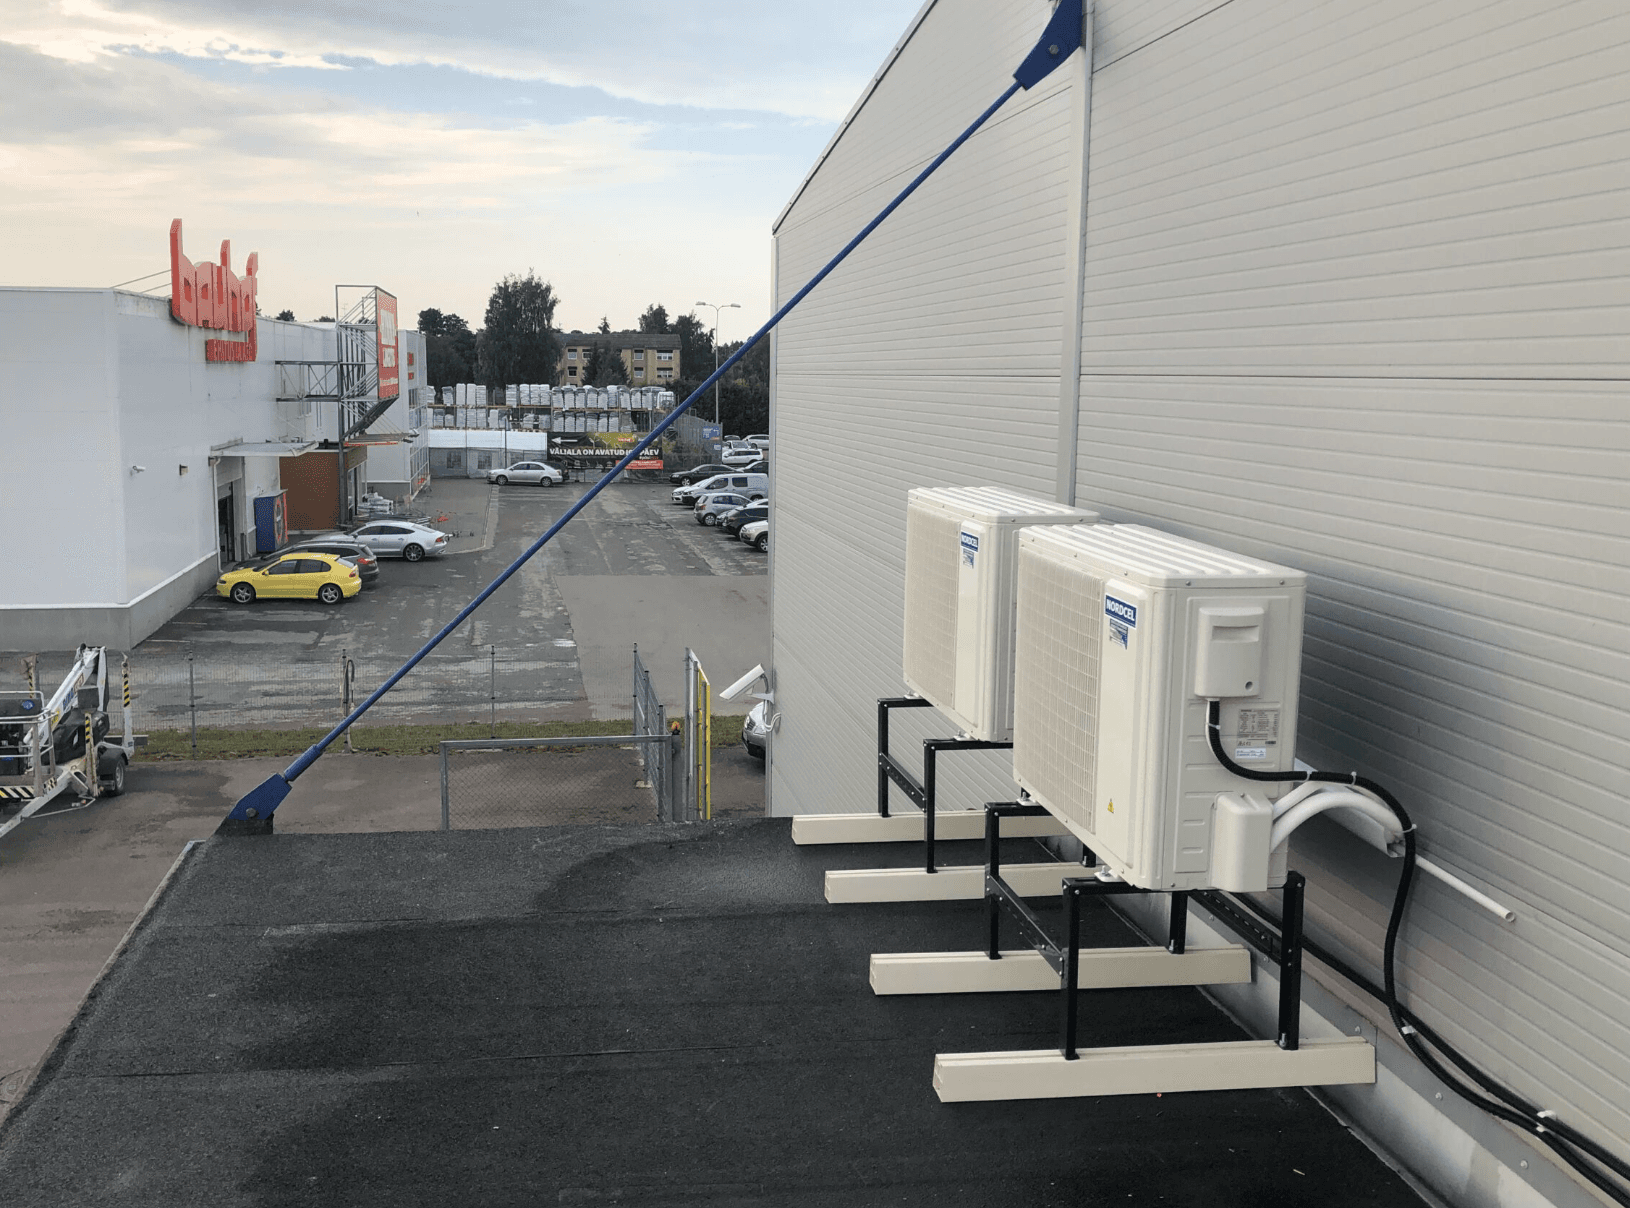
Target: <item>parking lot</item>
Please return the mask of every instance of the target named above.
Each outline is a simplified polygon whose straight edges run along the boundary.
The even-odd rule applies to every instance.
[[[666,704],[683,703],[683,652],[691,646],[720,687],[769,657],[766,556],[672,506],[666,483],[613,484],[382,702],[375,717],[396,721],[547,720],[628,717],[632,658],[636,643]],[[132,652],[140,728],[178,728],[190,723],[189,699],[197,698],[199,725],[283,726],[339,719],[342,653],[355,667],[353,699],[370,691],[413,653],[585,491],[585,485],[495,487],[478,480],[437,479],[416,503],[454,537],[446,554],[417,563],[383,558],[378,585],[334,607],[311,601],[263,600],[244,607],[209,595],[194,602]],[[69,657],[61,652],[42,658],[42,679],[48,680]],[[15,657],[5,660],[6,687],[17,674]]]

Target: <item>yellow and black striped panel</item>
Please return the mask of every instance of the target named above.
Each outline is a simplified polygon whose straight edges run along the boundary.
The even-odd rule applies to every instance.
[[[35,795],[35,791],[32,787],[18,786],[0,786],[0,800],[32,800]]]

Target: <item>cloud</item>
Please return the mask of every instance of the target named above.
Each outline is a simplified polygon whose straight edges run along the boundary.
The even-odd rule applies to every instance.
[[[462,116],[381,109],[319,92],[269,92],[200,78],[169,62],[138,58],[78,62],[0,44],[0,102],[10,118],[0,133],[0,170],[11,185],[0,197],[0,227],[15,235],[0,254],[0,280],[10,284],[105,285],[150,271],[164,263],[164,233],[173,217],[185,218],[189,240],[204,248],[230,237],[239,256],[261,252],[265,301],[309,316],[327,311],[333,281],[376,281],[398,292],[409,310],[434,305],[478,318],[493,280],[535,265],[567,299],[563,317],[580,325],[608,312],[629,323],[645,303],[717,282],[758,302],[767,292],[766,228],[784,188],[767,192],[751,158],[666,148],[652,124],[593,116],[556,124],[537,119],[490,129]],[[692,208],[673,202],[702,181],[712,195]]]
[[[308,317],[331,311],[334,281],[374,281],[400,294],[405,314],[433,305],[479,322],[493,281],[532,266],[557,286],[565,325],[590,327],[604,314],[628,324],[653,300],[681,313],[693,297],[723,297],[747,308],[730,314],[748,330],[769,313],[769,224],[913,13],[919,0],[831,0],[825,7],[762,4],[759,0],[542,0],[528,5],[476,0],[459,7],[332,0],[320,7],[288,0],[231,6],[200,0],[0,0],[0,169],[9,186],[0,196],[0,284],[104,286],[163,266],[169,220],[183,217],[190,246],[207,248],[229,237],[238,256],[261,253],[263,305]]]
[[[764,111],[831,121],[841,118],[917,7],[917,0],[829,0],[821,5],[770,5],[754,0],[676,3],[672,0],[575,0],[468,0],[460,5],[363,3],[343,0],[317,7],[302,0],[269,0],[228,12],[215,0],[52,0],[44,6],[24,0],[0,0],[0,38],[82,64],[125,49],[276,67],[342,68],[347,61],[364,60],[384,65],[435,64],[486,75],[600,89],[611,96],[649,103]]]

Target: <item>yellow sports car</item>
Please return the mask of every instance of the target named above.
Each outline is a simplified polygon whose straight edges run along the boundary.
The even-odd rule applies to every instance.
[[[357,566],[335,555],[302,551],[261,568],[244,568],[225,573],[218,579],[215,590],[218,596],[229,598],[240,604],[249,604],[260,598],[281,598],[314,599],[327,604],[336,604],[361,592],[361,583]]]

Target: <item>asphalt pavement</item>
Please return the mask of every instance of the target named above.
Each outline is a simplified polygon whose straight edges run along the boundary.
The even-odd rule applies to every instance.
[[[683,651],[694,648],[716,685],[723,686],[770,657],[767,557],[672,505],[667,484],[616,483],[601,494],[375,708],[374,720],[429,722],[441,720],[570,720],[631,716],[632,653],[636,645],[669,709],[684,704]],[[335,607],[302,601],[263,601],[243,607],[211,595],[201,597],[131,652],[140,729],[190,725],[195,700],[198,724],[243,727],[315,724],[343,716],[342,659],[353,667],[352,700],[372,690],[417,650],[587,490],[586,485],[496,487],[479,480],[437,478],[415,505],[453,537],[447,554],[415,564],[384,559],[379,585]],[[44,652],[41,679],[60,676],[72,658],[69,652]],[[17,655],[0,654],[0,688],[18,688]],[[716,704],[719,712],[745,712],[751,700]]]

